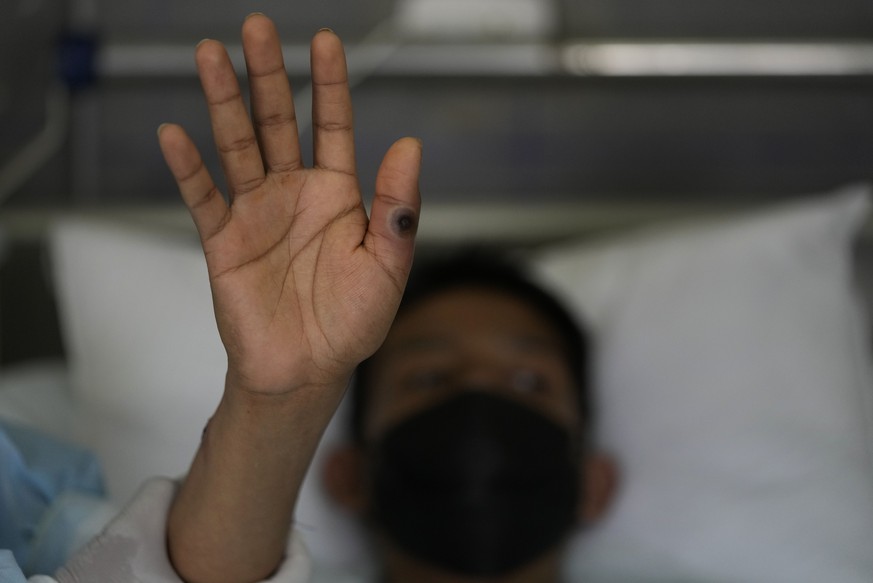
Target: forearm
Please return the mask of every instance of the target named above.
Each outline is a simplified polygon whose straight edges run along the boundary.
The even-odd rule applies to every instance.
[[[330,386],[302,387],[288,394],[267,396],[248,393],[228,384],[224,397],[206,430],[193,464],[170,511],[168,530],[168,548],[175,568],[186,581],[211,583],[255,581],[267,578],[279,565],[283,557],[298,492],[319,440],[343,393],[346,384],[341,381]]]

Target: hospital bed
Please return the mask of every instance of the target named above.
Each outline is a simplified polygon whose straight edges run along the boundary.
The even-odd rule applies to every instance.
[[[857,245],[868,227],[870,187],[857,185],[776,204],[665,208],[580,206],[424,208],[421,230],[421,253],[475,239],[511,246],[573,309],[593,334],[598,443],[618,458],[623,478],[616,504],[603,523],[580,530],[572,546],[570,568],[596,581],[870,582],[873,578],[873,390],[867,310],[858,287]],[[225,362],[214,322],[205,266],[192,227],[182,211],[150,214],[84,214],[62,216],[50,227],[51,266],[68,356],[67,362],[30,363],[0,373],[0,414],[93,448],[103,463],[111,499],[121,505],[149,475],[182,475],[221,393]],[[345,436],[343,407],[328,430],[301,498],[295,522],[318,562],[345,567],[368,559],[357,524],[329,502],[319,486],[318,467],[324,451]]]

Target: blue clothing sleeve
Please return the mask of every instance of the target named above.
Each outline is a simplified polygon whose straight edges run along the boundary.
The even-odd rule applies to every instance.
[[[59,501],[64,516],[70,517],[81,516],[92,503],[104,497],[103,479],[96,457],[84,449],[25,427],[2,421],[0,425],[0,517],[0,548],[9,550],[25,573],[52,572],[63,563],[69,550],[67,540],[72,537],[75,527],[75,520],[59,520]],[[47,518],[52,518],[51,537],[44,537],[41,528]]]

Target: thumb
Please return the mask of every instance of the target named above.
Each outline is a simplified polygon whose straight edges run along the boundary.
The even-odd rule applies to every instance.
[[[414,249],[414,241],[417,230],[421,204],[418,181],[420,173],[422,146],[419,140],[412,138],[402,138],[392,145],[384,157],[376,178],[376,187],[365,244],[388,271],[400,281],[404,281],[411,266]]]

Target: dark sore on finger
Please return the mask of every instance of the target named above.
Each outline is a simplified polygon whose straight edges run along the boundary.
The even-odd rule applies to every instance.
[[[415,213],[408,209],[398,209],[394,214],[392,218],[392,226],[395,232],[401,236],[409,236],[414,234],[417,229],[417,217]]]

